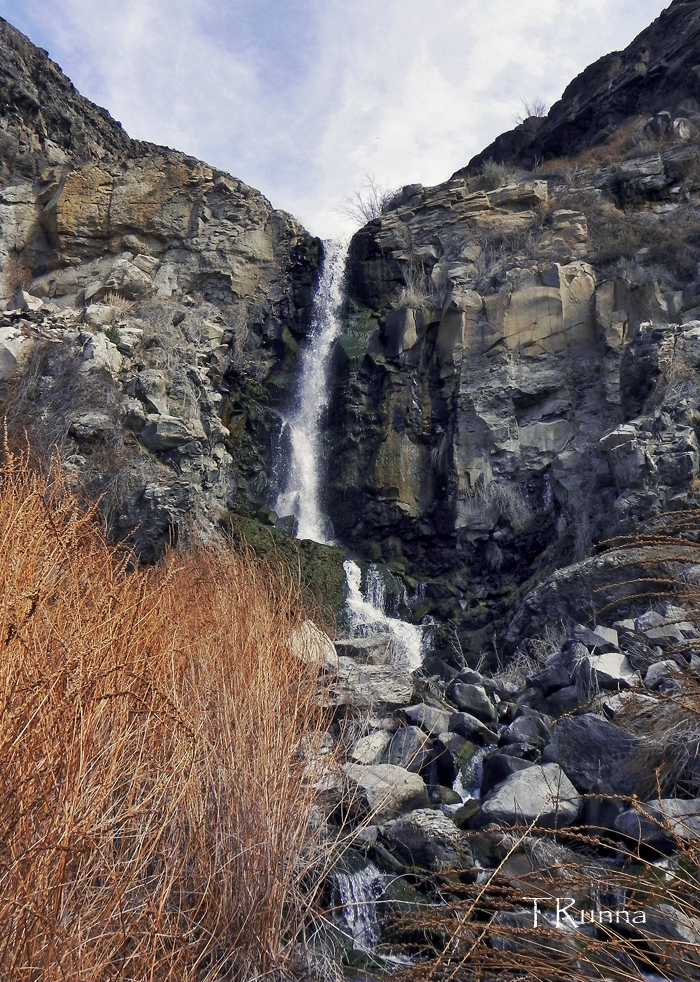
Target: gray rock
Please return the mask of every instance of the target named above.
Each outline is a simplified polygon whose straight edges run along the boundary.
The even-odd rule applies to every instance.
[[[15,377],[22,367],[34,345],[34,341],[29,337],[25,336],[16,327],[0,327],[0,382],[7,381]]]
[[[103,370],[115,376],[121,369],[123,361],[122,357],[116,345],[111,342],[102,334],[95,334],[85,345],[83,350],[80,371],[85,372]]]
[[[394,666],[382,666],[360,665],[352,659],[345,657],[338,657],[338,677],[329,690],[332,705],[351,705],[361,708],[371,708],[383,705],[390,707],[400,707],[411,703],[414,687],[411,677],[406,671]]]
[[[646,767],[643,763],[646,745],[644,740],[631,735],[599,716],[589,713],[578,717],[564,718],[557,723],[550,741],[543,751],[543,761],[560,764],[574,784],[582,791],[602,793],[631,794],[641,785],[653,777],[653,768],[650,762]]]
[[[522,716],[517,719],[501,734],[499,742],[503,744],[519,743],[524,742],[541,749],[550,738],[550,730],[540,717],[534,715],[530,716]]]
[[[577,686],[573,685],[557,690],[540,702],[541,708],[549,715],[556,718],[574,710],[582,704],[582,696]]]
[[[90,304],[85,310],[83,315],[85,323],[90,327],[96,330],[107,326],[113,323],[116,311],[115,307],[107,304]]]
[[[425,784],[420,776],[400,767],[388,764],[380,764],[365,766],[357,764],[345,764],[343,770],[351,788],[362,797],[368,808],[372,811],[374,820],[380,823],[403,813],[420,808],[430,808],[430,801]]]
[[[364,638],[336,639],[335,643],[339,655],[354,658],[357,662],[378,665],[389,665],[393,663],[394,657],[393,637],[389,634],[382,634]]]
[[[502,754],[497,753],[490,755],[484,759],[481,787],[481,793],[485,798],[491,790],[504,781],[511,775],[534,765],[533,762]]]
[[[353,745],[348,755],[350,760],[359,764],[369,765],[380,763],[385,752],[392,738],[390,733],[385,730],[377,730],[372,733],[358,739]]]
[[[113,420],[104,413],[96,412],[88,412],[75,417],[70,426],[69,433],[79,440],[102,440],[114,432],[116,428]]]
[[[289,649],[295,658],[319,672],[324,671],[336,675],[338,668],[338,657],[333,643],[330,638],[311,621],[307,620],[292,630],[289,640]]]
[[[651,645],[657,645],[662,648],[669,648],[676,644],[683,642],[686,638],[680,624],[668,624],[650,629],[644,632]]]
[[[41,298],[32,295],[26,291],[20,289],[16,294],[12,303],[8,308],[9,310],[29,312],[40,312],[44,306],[44,303]]]
[[[482,686],[459,682],[454,682],[448,687],[447,694],[459,710],[469,713],[485,723],[490,724],[496,722],[497,714],[495,707]]]
[[[569,667],[569,658],[559,651],[548,658],[542,670],[535,675],[527,679],[527,685],[540,688],[546,697],[554,691],[572,685],[572,679]]]
[[[644,803],[642,808],[655,822],[647,818],[634,808],[624,811],[615,822],[615,826],[618,831],[636,840],[649,841],[670,838],[674,835],[685,841],[692,841],[700,839],[700,799],[689,800],[675,799],[655,799]]]
[[[491,823],[507,826],[534,822],[543,827],[561,827],[571,824],[578,816],[581,805],[581,798],[563,770],[558,765],[550,763],[543,766],[535,765],[512,774],[489,795],[483,802],[475,823],[481,826]]]
[[[589,629],[582,625],[577,625],[573,630],[572,637],[576,640],[590,648],[597,648],[600,653],[608,651],[615,651],[618,647],[618,632],[612,629],[599,626],[593,629]]]
[[[587,657],[588,671],[595,674],[597,684],[600,689],[626,689],[639,682],[639,676],[630,663],[626,656],[618,650],[611,650],[600,655],[592,654]],[[580,673],[582,665],[578,667]]]
[[[457,712],[451,714],[448,728],[450,732],[455,733],[467,739],[477,739],[482,742],[496,742],[498,738],[496,733],[475,717],[468,713],[464,712]]]
[[[467,849],[460,843],[461,837],[460,832],[452,820],[439,810],[425,809],[417,809],[385,826],[384,831],[389,838],[393,849],[408,865],[438,871],[459,865],[462,869],[473,862],[469,855],[469,862],[465,864]]]
[[[404,707],[403,711],[412,724],[420,727],[431,736],[449,731],[449,724],[452,713],[450,709],[442,709],[421,703],[413,706]]]
[[[397,730],[386,750],[384,756],[385,763],[399,766],[416,773],[421,771],[428,759],[432,748],[432,742],[419,727],[409,726]]]
[[[123,405],[123,425],[134,432],[139,434],[146,422],[147,415],[142,403],[136,399],[126,399]]]
[[[146,448],[154,452],[162,452],[183,446],[192,441],[204,441],[206,437],[201,423],[196,420],[185,420],[177,417],[149,414],[140,435],[141,441]]]
[[[140,372],[129,386],[129,390],[141,400],[152,414],[168,415],[168,404],[166,396],[167,388],[167,379],[164,371],[153,369],[147,369]]]
[[[662,683],[670,679],[673,675],[677,675],[680,670],[676,663],[671,658],[663,661],[652,663],[647,670],[644,680],[646,687],[652,690],[658,689]]]

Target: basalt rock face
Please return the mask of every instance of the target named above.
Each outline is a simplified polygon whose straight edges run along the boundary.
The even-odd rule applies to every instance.
[[[561,156],[570,156],[608,139],[629,119],[640,116],[651,117],[663,112],[664,116],[657,124],[665,128],[697,127],[700,109],[700,2],[696,0],[676,0],[622,52],[614,52],[601,58],[573,80],[544,119],[532,117],[514,129],[500,136],[455,176],[474,171],[487,161],[531,167],[538,161]]]
[[[335,355],[328,507],[337,533],[369,558],[382,556],[411,581],[423,581],[424,610],[461,625],[463,645],[476,657],[492,649],[493,634],[507,623],[527,586],[584,555],[591,543],[624,530],[666,509],[694,507],[698,475],[698,364],[694,351],[700,323],[700,171],[697,142],[664,134],[647,153],[569,173],[552,171],[535,179],[521,171],[504,187],[489,186],[489,176],[459,177],[435,188],[407,187],[388,210],[355,235],[350,250],[348,323]],[[536,594],[540,600],[518,624],[541,632],[554,609],[558,618],[590,616],[592,600],[585,576],[571,575],[569,587],[564,574]]]
[[[9,404],[10,417],[19,433],[28,422],[30,440],[43,452],[55,445],[96,494],[121,484],[110,508],[113,528],[121,538],[134,532],[140,553],[149,559],[192,522],[209,530],[229,508],[248,513],[268,502],[281,416],[298,368],[298,354],[307,334],[323,248],[291,215],[273,208],[260,193],[225,173],[175,151],[131,140],[109,114],[82,98],[50,58],[8,24],[0,20],[0,307],[7,307],[0,331],[1,382],[10,384],[21,367],[25,378]],[[89,415],[97,410],[107,417],[99,426]]]

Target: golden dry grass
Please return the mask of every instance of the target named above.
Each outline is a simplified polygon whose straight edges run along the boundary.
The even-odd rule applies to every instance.
[[[7,454],[0,473],[0,976],[3,980],[222,979],[292,978],[290,954],[314,896],[304,877],[315,856],[309,825],[317,802],[307,756],[299,752],[302,733],[318,733],[323,723],[312,679],[288,650],[289,632],[297,621],[293,590],[249,557],[226,551],[173,555],[155,569],[132,571],[132,556],[114,551],[99,533],[94,513],[81,507],[55,464],[47,477],[29,468],[26,458]]]

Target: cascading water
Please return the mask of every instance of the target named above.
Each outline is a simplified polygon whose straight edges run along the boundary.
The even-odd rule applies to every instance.
[[[320,462],[322,455],[321,423],[328,401],[328,373],[333,343],[342,331],[343,289],[349,242],[337,239],[328,245],[317,292],[315,297],[311,336],[302,357],[298,408],[286,421],[290,433],[291,453],[289,472],[286,484],[275,505],[275,511],[281,516],[294,516],[298,521],[297,537],[330,545],[332,532],[328,518],[323,514],[320,504]]]
[[[393,640],[394,663],[410,671],[416,670],[422,664],[422,648],[424,632],[422,627],[406,623],[397,618],[387,616],[385,609],[384,585],[374,566],[368,569],[365,596],[361,592],[361,571],[358,565],[349,559],[344,564],[348,592],[345,611],[346,626],[352,636],[367,637],[379,634],[389,634]]]

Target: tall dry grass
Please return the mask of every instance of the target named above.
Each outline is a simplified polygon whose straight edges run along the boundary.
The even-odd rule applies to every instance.
[[[173,555],[157,568],[133,571],[133,558],[110,547],[99,532],[93,512],[80,506],[56,464],[47,476],[29,469],[27,458],[7,454],[0,472],[0,977],[4,980],[209,979],[293,978],[293,949],[314,894],[305,877],[314,860],[313,819],[317,795],[308,753],[301,754],[300,737],[320,731],[323,721],[315,696],[316,682],[291,655],[286,639],[297,620],[293,591],[248,557],[225,551]]]

